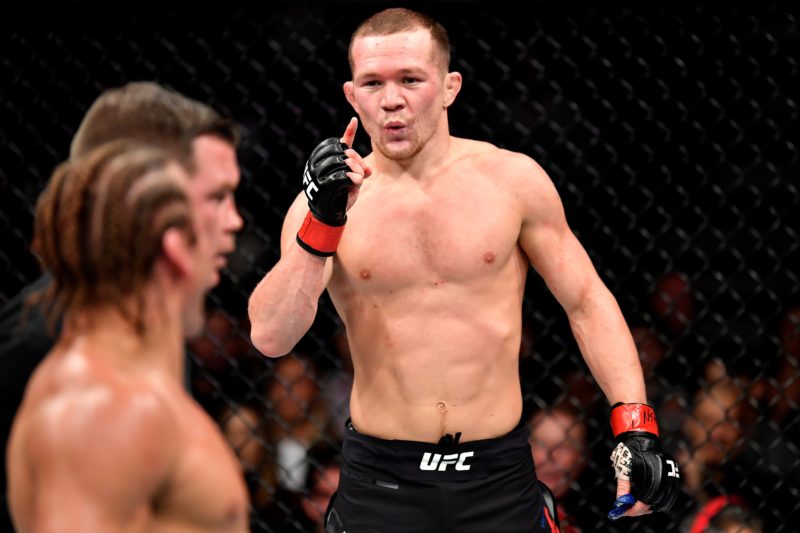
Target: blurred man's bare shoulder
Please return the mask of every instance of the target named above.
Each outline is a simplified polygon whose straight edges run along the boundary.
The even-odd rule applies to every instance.
[[[148,435],[152,438],[168,437],[174,427],[171,411],[166,409],[162,397],[145,377],[127,373],[103,360],[100,354],[74,346],[57,346],[39,367],[30,382],[23,404],[25,422],[33,433],[44,432],[42,442],[62,441],[75,444],[100,432],[112,435],[112,440],[124,446],[139,441],[140,436]]]

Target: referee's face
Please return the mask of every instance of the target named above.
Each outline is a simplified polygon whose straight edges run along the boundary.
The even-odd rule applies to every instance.
[[[212,286],[219,282],[219,271],[227,265],[226,256],[235,250],[235,234],[242,228],[243,222],[235,205],[234,193],[239,184],[240,174],[235,148],[228,142],[214,135],[201,135],[193,141],[193,151],[197,169],[190,182],[190,191],[195,212],[198,219],[198,231],[202,233],[212,247],[214,268]]]

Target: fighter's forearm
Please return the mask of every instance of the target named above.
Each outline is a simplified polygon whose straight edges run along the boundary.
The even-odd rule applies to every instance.
[[[646,392],[641,366],[636,348],[628,327],[617,303],[610,291],[603,284],[598,284],[587,291],[580,304],[569,313],[571,328],[590,371],[612,405],[618,402],[631,402],[646,403]]]
[[[249,300],[248,311],[251,327],[251,339],[255,347],[265,355],[273,357],[286,354],[292,349],[312,325],[317,311],[318,301],[326,285],[324,277],[326,259],[308,253],[297,246],[293,246],[256,287]]]

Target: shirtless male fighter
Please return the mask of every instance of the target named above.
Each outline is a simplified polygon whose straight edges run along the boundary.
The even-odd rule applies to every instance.
[[[353,80],[344,83],[344,92],[371,138],[372,152],[363,159],[351,149],[357,123],[352,120],[341,140],[327,139],[310,155],[303,181],[303,191],[290,208],[283,226],[281,258],[252,293],[249,308],[254,346],[268,356],[279,356],[290,351],[313,323],[320,295],[326,288],[346,328],[354,365],[351,416],[343,442],[341,480],[327,519],[328,531],[367,531],[416,532],[557,531],[536,480],[526,429],[521,423],[522,399],[518,363],[525,279],[531,264],[564,308],[585,361],[611,404],[612,429],[620,444],[612,457],[618,474],[618,501],[611,516],[635,516],[671,506],[677,492],[677,465],[660,450],[654,411],[647,406],[644,382],[634,343],[616,300],[599,277],[586,252],[568,226],[560,198],[545,171],[528,156],[449,134],[447,110],[459,92],[463,76],[449,70],[450,46],[445,28],[425,15],[405,9],[388,9],[371,16],[354,31],[348,51]]]

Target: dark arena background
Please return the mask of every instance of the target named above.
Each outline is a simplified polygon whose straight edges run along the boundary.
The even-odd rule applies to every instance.
[[[664,446],[679,460],[685,488],[673,511],[611,523],[605,516],[614,498],[608,404],[587,371],[563,312],[533,270],[526,289],[520,366],[527,416],[536,422],[533,445],[542,479],[554,479],[568,531],[681,531],[721,501],[713,531],[735,531],[724,524],[749,524],[753,531],[790,532],[800,523],[800,465],[798,411],[800,396],[800,282],[798,278],[798,105],[800,33],[797,3],[735,2],[716,8],[697,5],[598,7],[566,3],[445,2],[404,4],[432,14],[448,28],[453,47],[452,69],[464,74],[464,88],[449,113],[452,132],[533,156],[555,181],[572,227],[622,307],[640,351],[651,401],[658,411]],[[54,167],[67,157],[70,141],[85,111],[102,90],[136,80],[153,80],[207,103],[238,121],[245,136],[239,154],[244,179],[236,196],[246,224],[222,282],[209,299],[206,333],[187,344],[191,392],[216,420],[239,455],[251,492],[253,531],[313,531],[313,519],[327,501],[323,472],[335,466],[351,377],[346,342],[326,294],[313,328],[290,356],[274,360],[261,356],[250,346],[246,309],[249,292],[278,259],[280,223],[300,187],[303,164],[312,147],[324,137],[340,136],[352,114],[340,87],[350,77],[346,56],[349,35],[362,18],[390,4],[321,2],[173,3],[47,5],[29,2],[3,9],[0,38],[0,304],[38,276],[37,262],[30,252],[33,206]],[[367,154],[370,141],[361,129],[355,147]]]

